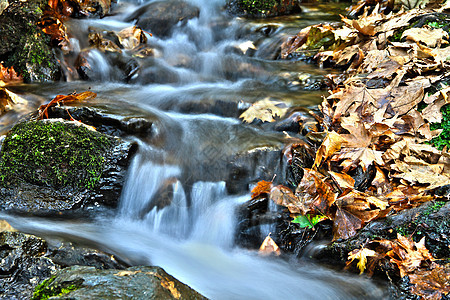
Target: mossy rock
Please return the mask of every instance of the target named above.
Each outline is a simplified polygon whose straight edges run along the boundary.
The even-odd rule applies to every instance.
[[[17,72],[23,75],[25,81],[34,82],[51,81],[57,79],[60,75],[60,68],[54,52],[50,45],[50,38],[39,28],[37,24],[41,18],[47,4],[46,0],[30,0],[26,1],[16,0],[11,0],[6,8],[0,15],[0,34],[3,38],[0,44],[0,61],[3,61],[5,66],[14,68]]]
[[[122,140],[89,129],[85,126],[78,123],[60,120],[51,119],[47,120],[21,123],[13,127],[4,140],[0,154],[0,208],[30,211],[54,211],[67,210],[100,204],[114,207],[117,203],[124,180],[132,145]]]
[[[295,0],[230,0],[227,3],[227,8],[230,13],[245,17],[259,18],[272,17],[283,15],[287,15],[297,13],[301,12],[300,11],[299,1]]]
[[[61,270],[53,277],[43,282],[36,287],[32,300],[59,299],[87,300],[92,299],[199,299],[208,299],[203,296],[165,272],[162,268],[156,267],[134,267],[123,270],[98,270],[93,267],[75,266]]]

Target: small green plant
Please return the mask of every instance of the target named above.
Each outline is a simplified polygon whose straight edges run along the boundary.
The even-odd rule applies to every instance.
[[[431,130],[442,129],[442,130],[441,134],[437,137],[433,138],[430,142],[432,144],[441,151],[444,147],[450,148],[450,106],[449,104],[442,106],[441,110],[443,117],[442,122],[440,123],[433,123],[431,126]]]
[[[277,0],[242,0],[242,4],[244,9],[250,13],[255,14],[262,14],[272,10],[277,3]]]
[[[71,292],[79,288],[77,285],[73,284],[68,284],[65,286],[52,285],[55,279],[55,277],[51,277],[51,278],[45,280],[35,288],[35,290],[33,294],[32,300],[46,300],[52,297],[57,296],[62,296]]]
[[[313,217],[309,214],[305,214],[307,215],[301,215],[294,218],[295,219],[290,222],[294,223],[298,223],[301,228],[312,228],[317,224],[322,221],[326,219],[326,217],[318,215]]]

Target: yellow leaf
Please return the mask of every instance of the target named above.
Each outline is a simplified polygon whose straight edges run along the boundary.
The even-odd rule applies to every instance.
[[[327,135],[318,150],[315,159],[313,167],[313,169],[319,167],[323,159],[324,160],[325,160],[341,149],[341,146],[346,140],[337,133],[333,131],[332,132],[328,132]]]
[[[268,98],[264,99],[256,102],[244,112],[240,116],[245,122],[250,123],[257,119],[258,119],[264,122],[273,122],[275,121],[274,117],[283,117],[288,109],[289,108],[276,106],[284,103],[280,101],[272,101]]]
[[[368,256],[374,257],[378,255],[375,251],[365,248],[361,248],[363,249],[356,249],[352,251],[348,254],[348,258],[349,262],[347,262],[347,265],[351,264],[356,258],[358,261],[357,266],[360,271],[361,275],[364,271],[366,267],[367,259]]]

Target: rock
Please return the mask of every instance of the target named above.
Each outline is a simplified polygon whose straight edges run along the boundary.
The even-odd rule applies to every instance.
[[[2,276],[0,276],[0,299],[6,299],[13,300],[30,299],[33,292],[33,288],[42,280],[51,276],[52,274],[61,268],[44,255],[47,251],[46,242],[40,238],[16,232],[2,232],[0,235],[0,272]]]
[[[85,124],[95,127],[97,131],[106,134],[115,136],[124,137],[131,135],[142,137],[150,137],[152,130],[152,123],[146,119],[137,117],[123,117],[116,115],[105,113],[96,108],[86,107],[72,107],[57,106],[49,108],[48,112],[50,118],[55,118],[70,119],[69,113],[75,119]]]
[[[0,233],[0,271],[2,275],[0,278],[0,299],[30,299],[33,294],[34,289],[39,283],[55,274],[59,270],[65,267],[76,265],[90,266],[100,269],[123,269],[127,267],[115,260],[113,256],[104,253],[96,250],[83,247],[74,246],[72,243],[62,242],[56,245],[50,245],[44,240],[38,237],[18,232],[5,231]]]
[[[243,17],[257,17],[261,18],[268,17],[273,17],[282,15],[286,15],[298,13],[301,11],[299,4],[300,1],[294,0],[251,0],[228,0],[226,6],[229,13]]]
[[[53,277],[41,283],[36,289],[33,299],[37,300],[44,299],[49,296],[54,300],[59,299],[85,300],[94,299],[207,299],[189,287],[165,272],[162,268],[156,267],[132,267],[125,270],[98,270],[92,267],[80,266],[74,266],[62,270]]]
[[[32,0],[28,1],[12,0],[6,8],[2,11],[0,21],[0,32],[3,39],[0,45],[0,61],[4,62],[5,67],[13,67],[19,73],[23,75],[25,81],[32,82],[52,81],[58,79],[60,75],[60,68],[54,52],[50,45],[50,38],[36,26],[41,17],[47,3],[45,0]],[[1,6],[5,7],[3,0]]]
[[[10,131],[4,141],[0,154],[0,200],[0,209],[5,210],[10,210],[35,213],[60,213],[81,208],[106,207],[116,207],[121,192],[130,158],[134,150],[133,145],[119,138],[106,135],[68,121],[51,119],[40,121],[20,123]]]
[[[199,17],[200,9],[184,1],[174,0],[169,1],[154,1],[141,7],[128,17],[125,21],[130,22],[136,20],[137,25],[159,37],[166,37],[171,34],[175,25],[179,24],[183,25],[187,23],[188,20]]]

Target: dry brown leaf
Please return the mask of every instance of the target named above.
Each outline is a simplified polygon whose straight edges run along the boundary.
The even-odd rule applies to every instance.
[[[331,157],[334,153],[340,150],[342,145],[345,141],[346,140],[337,133],[333,131],[330,132],[328,132],[324,140],[318,150],[315,159],[313,166],[313,169],[318,168],[321,164],[323,160],[327,160],[327,158]]]
[[[270,233],[265,239],[260,247],[259,252],[259,254],[264,255],[264,256],[274,254],[277,256],[278,256],[282,253],[281,252],[278,246],[273,240],[270,236]]]
[[[0,232],[11,231],[16,231],[8,222],[4,220],[0,220]]]
[[[419,270],[409,275],[410,282],[414,285],[412,288],[412,292],[417,295],[424,299],[428,299],[437,300],[442,299],[443,295],[448,295],[450,291],[450,265],[443,266],[433,263],[430,270]]]
[[[411,28],[404,31],[401,37],[402,39],[405,38],[408,40],[419,43],[422,43],[429,47],[434,47],[439,46],[448,42],[443,39],[448,38],[448,33],[440,28],[422,27],[424,28]]]
[[[337,209],[336,214],[334,218],[333,231],[333,240],[344,239],[344,240],[352,237],[356,234],[357,230],[361,228],[363,224],[362,220],[351,213],[343,209],[338,206]]]
[[[139,45],[148,43],[147,42],[147,38],[144,32],[140,27],[136,26],[132,26],[124,29],[117,33],[117,36],[119,41],[122,46],[123,47],[128,50],[132,50],[138,47]]]
[[[307,208],[304,205],[293,193],[290,189],[281,185],[273,187],[270,191],[270,199],[275,203],[279,205],[287,207],[291,214],[300,214],[298,213],[304,214],[307,212]]]
[[[352,189],[354,188],[355,181],[352,177],[347,174],[338,173],[330,171],[329,172],[334,182],[338,185],[341,190]]]

